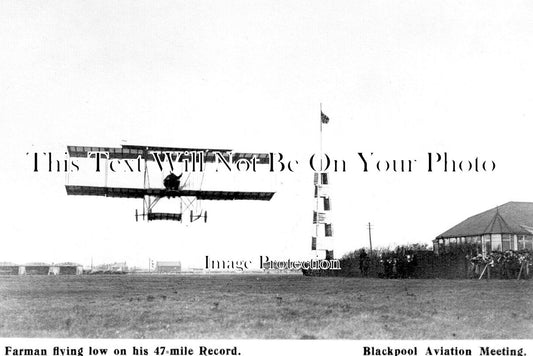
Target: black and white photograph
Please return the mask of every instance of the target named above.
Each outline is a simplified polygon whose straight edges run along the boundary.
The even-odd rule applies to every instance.
[[[60,0],[56,1],[0,0],[0,141],[5,149],[1,160],[0,351],[3,356],[147,356],[353,353],[362,356],[527,356],[533,333],[533,3],[529,1],[423,1],[209,0],[187,1]]]

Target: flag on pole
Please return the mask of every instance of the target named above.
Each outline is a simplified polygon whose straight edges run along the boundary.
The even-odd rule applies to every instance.
[[[327,124],[329,121],[330,120],[328,116],[326,115],[321,111],[321,120],[323,124]]]

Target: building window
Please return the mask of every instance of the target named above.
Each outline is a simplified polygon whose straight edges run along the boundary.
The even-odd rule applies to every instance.
[[[491,251],[491,236],[489,235],[483,235],[482,237],[483,253],[490,253]]]
[[[502,251],[506,251],[511,250],[513,249],[513,245],[512,236],[508,234],[504,234],[503,236],[502,234]]]
[[[482,248],[481,237],[474,237],[475,244],[476,248],[476,253],[481,254],[482,254]]]
[[[438,251],[440,252],[444,252],[445,250],[444,243],[444,239],[439,239],[438,242]]]
[[[525,236],[525,246],[524,248],[529,250],[533,250],[533,236]]]
[[[491,238],[491,251],[502,251],[502,238],[501,234],[493,234]]]
[[[522,235],[517,237],[517,249],[520,250],[528,249],[529,250],[533,250],[533,236]]]
[[[445,252],[449,250],[449,238],[445,238],[441,240],[442,252]]]
[[[519,235],[517,239],[517,250],[521,250],[525,249],[525,236],[523,235]]]

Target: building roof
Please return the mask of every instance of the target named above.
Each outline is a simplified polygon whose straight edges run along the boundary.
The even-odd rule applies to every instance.
[[[441,234],[436,238],[451,237],[476,236],[486,234],[496,234],[503,233],[525,235],[533,235],[533,202],[509,202],[502,205],[470,217]]]
[[[55,266],[66,267],[81,267],[82,265],[78,263],[72,262],[61,262],[63,263],[59,263],[55,264]]]
[[[24,264],[24,266],[29,267],[48,267],[52,266],[52,264],[43,262],[32,262]]]

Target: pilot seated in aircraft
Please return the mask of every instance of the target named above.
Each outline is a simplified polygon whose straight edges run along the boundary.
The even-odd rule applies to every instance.
[[[180,180],[182,176],[183,173],[178,176],[177,176],[172,172],[164,179],[163,183],[166,189],[169,190],[179,190],[180,188]]]

